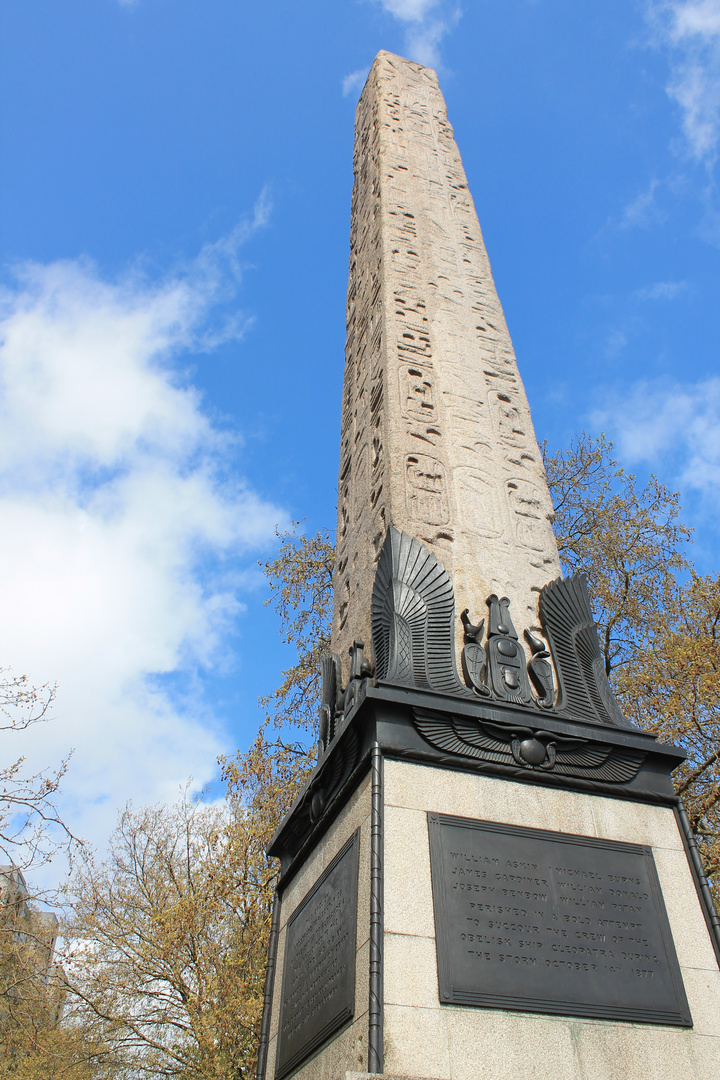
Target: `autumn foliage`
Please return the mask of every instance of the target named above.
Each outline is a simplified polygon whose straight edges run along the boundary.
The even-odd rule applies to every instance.
[[[720,575],[697,576],[689,556],[690,530],[680,522],[679,497],[652,477],[644,488],[613,459],[611,443],[583,435],[566,451],[546,456],[545,464],[556,513],[554,526],[565,574],[580,570],[588,576],[606,669],[626,716],[640,727],[656,733],[661,740],[681,745],[689,757],[675,773],[676,791],[681,794],[701,850],[716,901],[720,906]]]

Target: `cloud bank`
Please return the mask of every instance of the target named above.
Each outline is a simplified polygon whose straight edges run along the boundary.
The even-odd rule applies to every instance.
[[[655,44],[668,51],[671,71],[667,92],[680,108],[686,145],[693,158],[710,166],[715,163],[720,137],[720,0],[664,0],[647,4],[646,15]]]
[[[460,6],[453,0],[373,0],[403,28],[402,52],[407,58],[423,65],[435,68],[442,66],[440,46],[444,38],[456,25],[462,14]],[[358,96],[366,80],[370,67],[363,67],[352,72],[344,77],[342,83],[343,96]]]
[[[100,843],[127,797],[144,802],[172,797],[191,774],[200,785],[213,777],[217,752],[227,748],[225,733],[191,690],[196,672],[221,658],[223,635],[240,612],[244,563],[272,540],[275,524],[286,516],[234,475],[239,445],[205,411],[199,393],[176,373],[185,356],[243,334],[248,320],[237,313],[221,321],[216,306],[229,300],[239,281],[239,245],[268,219],[268,201],[260,199],[253,218],[216,244],[206,246],[190,266],[159,284],[134,273],[110,282],[85,260],[23,265],[0,297],[0,583],[4,614],[0,624],[0,662],[38,683],[58,682],[56,721],[26,734],[22,749],[37,767],[57,762],[73,746],[76,752],[66,784],[65,814],[78,833]]]
[[[643,463],[652,468],[662,463],[664,472],[669,471],[684,490],[699,493],[711,514],[716,514],[720,492],[720,378],[711,378],[700,382],[679,384],[668,381],[643,381],[635,383],[622,397],[608,401],[605,407],[594,414],[592,423],[612,435],[621,458],[630,462]]]
[[[402,25],[404,32],[404,48],[406,57],[421,64],[435,68],[441,64],[440,45],[444,37],[452,30],[459,20],[461,13],[459,6],[449,0],[379,0],[382,8]]]

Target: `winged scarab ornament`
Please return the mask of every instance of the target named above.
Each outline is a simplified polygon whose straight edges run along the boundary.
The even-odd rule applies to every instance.
[[[547,772],[609,784],[626,783],[635,777],[646,756],[644,751],[514,724],[499,724],[483,719],[417,708],[413,712],[415,728],[431,746],[452,755],[525,770]]]

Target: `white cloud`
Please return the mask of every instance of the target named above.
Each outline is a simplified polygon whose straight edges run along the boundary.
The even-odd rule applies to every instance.
[[[455,27],[463,12],[456,0],[373,0],[389,15],[399,22],[403,29],[403,54],[409,59],[426,66],[437,68],[441,66],[440,45],[445,36]],[[343,97],[361,92],[370,68],[361,68],[345,76],[342,83]]]
[[[628,343],[628,335],[626,330],[620,327],[613,327],[608,332],[605,347],[605,355],[611,359],[615,358],[624,350]]]
[[[367,79],[370,69],[368,66],[357,70],[349,74],[343,78],[342,87],[343,96],[347,96],[351,94],[359,95]]]
[[[200,785],[213,777],[216,753],[227,748],[226,735],[195,694],[178,706],[172,680],[183,678],[191,685],[198,668],[222,658],[223,633],[241,610],[242,561],[272,540],[275,523],[286,517],[243,482],[224,479],[234,467],[239,441],[220,430],[203,409],[201,396],[175,373],[183,355],[242,334],[248,319],[237,315],[221,322],[217,302],[229,300],[239,278],[239,244],[267,220],[270,205],[262,198],[252,219],[215,244],[206,246],[192,264],[159,284],[132,272],[119,281],[108,281],[87,261],[24,265],[0,298],[0,584],[4,614],[0,624],[0,661],[39,683],[58,681],[57,720],[22,736],[32,765],[53,764],[73,746],[76,752],[66,784],[66,812],[77,832],[99,842],[129,796],[143,802],[172,797],[191,773]]]
[[[681,108],[683,130],[690,153],[699,161],[714,164],[720,137],[720,0],[661,0],[648,3],[646,13],[655,43],[669,52],[672,77],[666,91]]]
[[[720,495],[720,378],[712,378],[701,382],[681,384],[646,381],[635,383],[624,396],[608,400],[605,407],[593,416],[593,423],[607,431],[614,438],[621,458],[633,462],[643,462],[654,468],[661,462],[671,470],[677,482],[686,489],[693,489],[706,496],[710,505],[717,507],[717,500]]]
[[[689,282],[685,281],[672,282],[658,282],[648,286],[636,290],[633,295],[636,299],[643,300],[669,300],[673,299],[689,290],[690,286]]]
[[[434,19],[421,22],[408,28],[406,32],[406,49],[409,57],[419,63],[432,68],[436,68],[441,64],[441,60],[439,47],[442,40],[452,27],[452,24],[441,19]]]
[[[425,20],[430,11],[438,6],[440,0],[379,0],[386,10],[400,20],[411,22],[420,22]]]
[[[653,178],[647,188],[636,196],[623,210],[619,224],[620,228],[643,227],[648,225],[659,217],[655,199],[656,190],[659,184],[658,180]]]
[[[456,25],[461,15],[461,7],[453,0],[378,0],[384,10],[400,22],[404,29],[404,49],[408,58],[426,66],[437,67],[442,63],[439,48],[442,40]]]

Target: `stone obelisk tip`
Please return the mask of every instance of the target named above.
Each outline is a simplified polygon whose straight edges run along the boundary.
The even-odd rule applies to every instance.
[[[397,67],[406,66],[416,70],[433,71],[433,69],[410,59],[386,50],[381,49],[377,53],[372,66],[374,67],[379,64],[388,63]]]
[[[404,69],[413,72],[424,72],[437,82],[436,72],[431,68],[386,50],[379,50],[374,59],[361,93],[361,99],[368,91],[368,87],[374,84],[378,71],[384,68],[391,73],[402,73]]]

